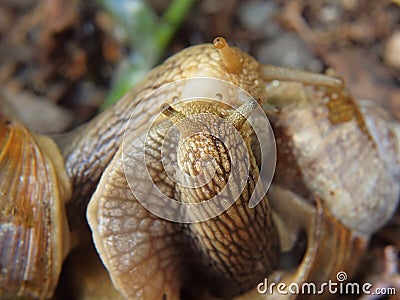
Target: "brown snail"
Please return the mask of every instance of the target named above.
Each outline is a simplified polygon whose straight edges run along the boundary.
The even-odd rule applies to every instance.
[[[56,139],[65,160],[65,168],[72,186],[72,196],[62,198],[67,200],[68,220],[73,231],[84,219],[85,208],[90,198],[87,214],[97,249],[116,287],[127,299],[179,299],[182,293],[191,297],[202,296],[201,290],[210,290],[213,295],[229,298],[254,288],[264,277],[275,276],[279,280],[290,282],[322,281],[333,278],[338,270],[353,271],[357,264],[350,256],[363,250],[370,235],[389,220],[397,205],[399,194],[400,125],[384,113],[375,114],[375,110],[361,111],[360,106],[343,89],[342,81],[333,77],[259,64],[255,59],[237,49],[230,48],[222,38],[217,38],[212,45],[200,45],[183,50],[152,71],[147,77],[113,107],[78,129]],[[245,142],[250,164],[248,179],[238,201],[221,215],[199,223],[181,224],[162,219],[145,209],[133,194],[127,178],[131,175],[135,176],[137,155],[144,146],[150,159],[146,162],[151,177],[161,191],[180,202],[202,202],[210,196],[195,189],[177,187],[165,173],[160,158],[162,140],[173,123],[178,124],[182,118],[200,114],[205,112],[228,120],[239,132]],[[165,117],[156,120],[160,105],[182,95],[182,91],[167,88],[162,94],[157,94],[158,88],[175,81],[208,76],[230,82],[247,92],[256,99],[270,116],[277,142],[278,157],[276,175],[269,195],[271,205],[265,197],[254,209],[248,207],[254,184],[259,181],[260,156],[246,119],[249,110],[236,98],[223,98],[232,107],[216,105],[206,99],[195,99],[192,104],[164,106]],[[216,176],[228,173],[230,160],[223,157],[225,149],[207,134],[182,139],[181,144],[186,150],[179,157],[189,170],[196,170],[196,164],[189,159],[190,153],[200,153],[194,145],[207,145],[204,155],[215,153],[222,157],[215,159],[217,168],[225,171],[212,175],[215,185],[207,192],[212,194],[218,185]],[[279,263],[280,245],[284,251],[292,250],[302,230],[306,232],[308,246],[300,261],[286,266]],[[39,291],[37,295],[22,293],[14,295],[44,298],[50,296],[55,284],[50,289]],[[139,108],[133,117],[136,125],[134,133],[125,131],[132,112]],[[349,163],[359,152],[367,156],[355,166]],[[359,174],[366,174],[366,187],[356,184]],[[63,159],[48,153],[49,160],[59,162]],[[6,283],[2,273],[0,282],[2,294]],[[248,295],[265,298],[253,289]],[[144,127],[151,121],[155,125],[147,132]],[[333,262],[332,258],[337,249],[343,249]],[[0,179],[9,178],[2,167]],[[347,144],[349,140],[359,147],[353,149]],[[329,267],[321,269],[320,265],[329,262]],[[385,143],[378,141],[379,134],[383,136]],[[192,122],[190,126],[199,127],[198,123]],[[186,127],[181,126],[182,137]],[[122,147],[124,139],[128,149]],[[296,207],[294,211],[287,208]]]

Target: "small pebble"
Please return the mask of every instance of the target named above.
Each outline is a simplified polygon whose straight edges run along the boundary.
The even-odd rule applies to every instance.
[[[57,105],[43,97],[39,97],[28,91],[14,91],[7,87],[2,87],[1,92],[2,97],[0,105],[0,110],[9,113],[11,117],[19,120],[32,130],[41,133],[54,133],[63,132],[72,125],[73,119],[72,113],[68,110]]]
[[[258,33],[265,37],[270,36],[268,37],[274,36],[280,32],[279,26],[274,18],[278,11],[278,7],[274,2],[262,1],[249,1],[243,3],[240,7],[238,11],[238,17],[240,22],[245,29]]]
[[[321,62],[314,58],[307,46],[295,33],[285,33],[274,39],[264,42],[256,51],[256,56],[261,63],[265,63],[294,68],[303,69],[315,72],[320,72],[323,70],[323,66]]]
[[[318,18],[321,23],[335,23],[339,21],[341,16],[341,12],[339,7],[332,5],[327,5],[329,6],[324,6],[320,11],[318,15]]]
[[[400,70],[400,31],[395,31],[387,41],[384,53],[384,60],[387,65]]]
[[[340,0],[341,4],[346,10],[351,11],[355,11],[359,6],[360,5],[359,0]]]

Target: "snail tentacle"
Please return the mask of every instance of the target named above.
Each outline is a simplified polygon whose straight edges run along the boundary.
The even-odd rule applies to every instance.
[[[277,230],[268,199],[264,196],[254,210],[248,206],[250,198],[263,192],[257,188],[260,180],[260,144],[246,120],[256,102],[244,103],[224,92],[217,93],[227,106],[210,104],[211,99],[181,104],[172,103],[171,99],[190,98],[191,92],[211,89],[195,82],[200,78],[216,78],[241,88],[258,100],[261,107],[270,114],[278,149],[277,172],[273,184],[289,190],[305,202],[305,207],[311,207],[307,213],[299,210],[299,214],[315,216],[324,227],[322,234],[318,227],[305,228],[309,246],[301,261],[308,264],[301,282],[320,274],[318,270],[318,261],[326,261],[334,250],[351,248],[352,237],[372,234],[390,218],[398,202],[399,187],[392,174],[398,174],[398,167],[391,173],[386,168],[391,162],[382,163],[382,156],[378,151],[392,150],[395,158],[400,157],[398,139],[392,144],[377,150],[375,137],[365,123],[362,113],[344,88],[343,80],[323,75],[260,64],[249,55],[229,46],[223,38],[216,38],[213,45],[199,45],[182,51],[155,69],[116,105],[80,129],[65,142],[63,151],[73,187],[73,195],[69,204],[70,216],[77,216],[76,207],[84,208],[89,198],[88,217],[97,249],[115,284],[125,297],[133,299],[144,297],[178,299],[182,288],[192,289],[186,282],[204,280],[204,288],[224,297],[229,297],[248,291],[267,275],[279,268],[281,272],[290,272],[279,264],[281,232]],[[148,173],[157,190],[180,204],[204,204],[226,190],[228,195],[198,210],[175,210],[161,201],[151,187],[144,184],[141,177]],[[176,164],[168,172],[163,164],[162,147],[171,148],[177,145],[163,139],[172,127],[178,128],[178,147]],[[160,208],[170,216],[187,214],[188,223],[178,224],[161,218],[142,206],[133,190],[153,201],[151,205]],[[157,95],[161,87],[185,79],[190,79],[184,90],[167,89]],[[331,234],[337,248],[324,254],[322,243]],[[169,176],[179,174],[185,180],[192,179],[193,186],[176,183]],[[399,135],[399,129],[385,131],[393,123],[383,122],[384,137]],[[224,212],[200,222],[198,216],[209,216],[216,207],[227,208]],[[135,132],[129,131],[123,140],[123,135],[133,111],[132,117],[135,121]],[[246,174],[245,180],[238,180],[228,185],[231,174],[236,175]],[[159,105],[164,102],[170,103],[162,108],[163,116],[158,120]],[[296,231],[288,241],[292,242],[301,236]],[[329,273],[322,273],[327,281],[336,275]],[[145,156],[145,168],[137,166],[142,160]],[[283,197],[280,201],[284,207],[289,201]],[[151,127],[146,136],[145,130],[151,122]]]
[[[237,54],[234,49],[231,48],[224,38],[220,37],[218,37],[214,39],[213,44],[214,46],[218,51],[221,57],[222,62],[225,69],[230,73],[240,73],[242,70],[242,63],[239,56]]]

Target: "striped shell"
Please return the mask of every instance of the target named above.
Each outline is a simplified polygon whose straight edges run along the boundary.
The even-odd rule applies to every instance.
[[[63,260],[69,248],[69,240],[68,227],[64,210],[64,201],[69,198],[70,188],[63,165],[63,160],[54,143],[48,138],[34,135],[21,124],[17,122],[0,119],[0,269],[0,295],[7,297],[14,296],[43,299],[51,296],[56,286],[61,269]]]

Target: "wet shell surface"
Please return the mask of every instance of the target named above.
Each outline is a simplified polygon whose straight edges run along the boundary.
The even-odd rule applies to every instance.
[[[63,260],[69,249],[69,241],[68,228],[64,208],[64,201],[70,197],[70,187],[63,165],[63,159],[54,143],[48,138],[34,135],[21,124],[15,121],[0,119],[0,255],[0,293],[2,297],[13,296],[44,299],[52,295],[57,284]]]

